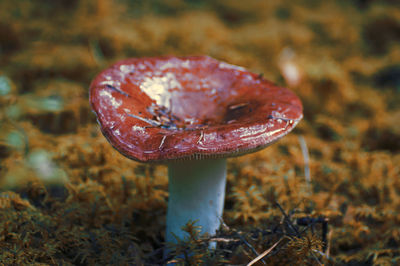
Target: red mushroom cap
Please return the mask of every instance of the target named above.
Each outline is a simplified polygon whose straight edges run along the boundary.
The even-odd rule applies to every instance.
[[[169,56],[157,58],[137,58],[120,61],[102,72],[94,79],[90,87],[90,101],[100,123],[102,132],[111,144],[124,155],[134,160],[144,162],[163,162],[183,159],[228,157],[240,155],[264,148],[292,130],[302,117],[302,105],[298,97],[288,89],[276,86],[259,75],[250,72],[243,68],[222,62],[206,56],[178,57]]]

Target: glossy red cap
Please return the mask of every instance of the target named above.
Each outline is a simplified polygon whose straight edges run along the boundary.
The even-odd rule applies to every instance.
[[[90,87],[90,101],[104,135],[113,146],[124,155],[134,160],[142,162],[166,162],[172,160],[212,158],[230,157],[252,152],[263,148],[290,132],[302,118],[302,105],[298,97],[288,89],[276,86],[259,75],[252,73],[241,67],[236,66],[205,56],[179,57],[170,56],[155,58],[137,58],[120,61],[102,72],[94,79]]]

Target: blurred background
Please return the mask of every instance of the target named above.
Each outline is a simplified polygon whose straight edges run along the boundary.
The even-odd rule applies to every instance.
[[[273,204],[278,203],[295,217],[329,217],[328,248],[321,249],[320,237],[311,238],[309,251],[295,252],[302,242],[290,239],[280,251],[265,260],[270,263],[320,262],[359,265],[388,265],[400,263],[400,32],[400,10],[398,0],[340,0],[336,1],[296,0],[267,1],[261,0],[234,1],[156,0],[145,1],[131,0],[58,0],[19,1],[1,0],[0,5],[0,218],[0,260],[6,264],[33,263],[88,265],[95,264],[156,264],[163,244],[167,191],[166,167],[157,165],[145,166],[128,160],[113,149],[102,135],[88,103],[88,89],[91,81],[100,70],[123,58],[168,55],[206,55],[247,68],[282,86],[288,87],[299,95],[304,105],[304,119],[291,134],[261,152],[230,160],[224,220],[229,227],[242,230],[263,230],[279,223],[283,213]],[[215,258],[214,262],[247,263],[252,257],[242,250],[233,249],[230,255],[223,253],[214,257],[199,247],[200,263]],[[272,238],[253,243],[260,253],[275,243]]]

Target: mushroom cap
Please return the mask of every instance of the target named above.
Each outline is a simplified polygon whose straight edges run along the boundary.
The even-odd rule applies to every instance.
[[[140,162],[164,162],[188,159],[198,159],[232,157],[262,149],[290,132],[302,118],[302,104],[298,97],[288,89],[276,86],[259,75],[252,73],[241,67],[222,62],[207,56],[180,57],[168,56],[153,58],[136,58],[120,61],[100,73],[90,84],[90,101],[104,135],[115,149],[127,157]]]

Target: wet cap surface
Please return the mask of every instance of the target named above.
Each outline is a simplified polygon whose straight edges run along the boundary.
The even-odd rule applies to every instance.
[[[302,104],[296,95],[288,89],[276,86],[256,74],[249,72],[243,68],[225,63],[206,56],[188,57],[135,58],[118,62],[102,72],[94,79],[90,87],[90,102],[96,114],[103,133],[110,143],[122,154],[134,160],[144,162],[166,162],[171,160],[230,157],[251,152],[265,147],[290,132],[302,117]]]

